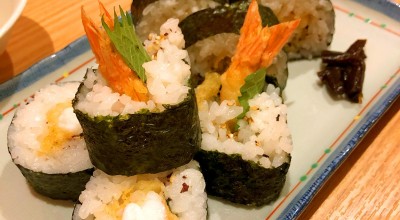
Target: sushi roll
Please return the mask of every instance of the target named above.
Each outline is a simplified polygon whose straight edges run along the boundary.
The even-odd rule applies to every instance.
[[[335,13],[331,0],[279,0],[281,1],[273,0],[259,0],[259,3],[264,6],[271,8],[272,10],[278,18],[280,22],[284,22],[300,18],[301,20],[299,26],[295,31],[292,37],[285,46],[284,49],[288,54],[289,60],[304,59],[308,59],[320,56],[323,50],[327,49],[332,41],[335,28]]]
[[[280,96],[280,89],[272,84],[265,83],[266,68],[272,64],[274,57],[278,54],[299,24],[299,20],[281,23],[270,27],[262,27],[261,18],[259,14],[257,1],[253,0],[250,5],[243,25],[237,49],[227,70],[221,75],[214,73],[206,74],[205,79],[196,89],[202,133],[201,151],[194,157],[199,163],[205,177],[207,194],[223,198],[230,202],[254,206],[259,206],[267,204],[277,199],[284,185],[291,159],[292,141],[287,122],[287,108]]]
[[[192,67],[192,74],[199,83],[204,79],[204,74],[208,72],[217,72],[222,74],[230,64],[231,57],[234,55],[239,38],[239,33],[244,21],[245,16],[250,3],[247,1],[241,1],[230,4],[226,4],[212,8],[208,8],[194,13],[185,18],[179,25],[185,37],[185,41]],[[284,51],[280,51],[278,55],[274,58],[273,63],[268,67],[267,74],[269,81],[279,87],[283,90],[285,88],[288,75],[287,56]],[[259,11],[263,26],[272,26],[280,23],[270,8],[259,5]]]
[[[74,110],[82,126],[84,136],[92,163],[97,168],[110,175],[131,175],[162,172],[181,166],[189,162],[200,147],[201,133],[196,98],[190,83],[190,69],[187,52],[183,50],[184,44],[183,36],[178,26],[179,21],[175,19],[170,19],[160,27],[160,34],[150,34],[149,39],[142,43],[136,36],[130,15],[121,11],[121,24],[117,19],[113,22],[111,16],[102,8],[104,29],[99,29],[86,15],[82,8],[82,21],[91,46],[99,66],[97,70],[89,69],[83,82],[80,86],[73,103]],[[120,39],[120,32],[129,33]]]
[[[145,220],[157,219],[164,220],[170,219],[191,220],[205,220],[207,216],[207,196],[205,192],[205,183],[197,162],[191,161],[190,163],[175,169],[156,174],[143,174],[132,176],[110,176],[99,170],[96,170],[79,198],[80,204],[76,205],[73,215],[73,220],[104,219],[115,219],[132,220],[136,219]]]
[[[231,57],[234,52],[238,37],[237,35],[241,26],[247,6],[250,1],[246,0],[227,1],[223,4],[210,8],[200,10],[188,16],[182,21],[180,26],[184,34],[194,71],[197,72],[212,64],[215,66],[215,62],[221,60],[225,57]],[[309,0],[305,1],[295,0],[285,0],[281,1],[273,0],[259,0],[258,3],[264,26],[268,23],[269,27],[279,22],[285,22],[300,18],[301,20],[299,26],[295,31],[284,48],[289,60],[305,59],[309,59],[320,56],[322,51],[328,48],[332,40],[334,32],[335,14],[331,1],[327,0]],[[192,46],[195,42],[212,37],[208,40],[196,45]],[[214,59],[214,63],[209,61]]]
[[[182,20],[187,16],[197,11],[207,8],[213,8],[220,4],[224,4],[226,0],[133,0],[132,2],[131,9],[133,20],[137,28],[137,33],[139,37],[143,40],[147,39],[149,33],[153,33],[157,31],[162,24],[170,18],[174,18]]]
[[[91,176],[93,170],[86,147],[84,139],[81,135],[82,129],[73,111],[72,102],[80,82],[67,82],[69,83],[53,84],[48,86],[36,92],[33,99],[27,104],[20,106],[16,113],[8,130],[8,149],[13,161],[20,170],[32,188],[37,192],[41,194],[54,199],[77,200],[80,193]]]

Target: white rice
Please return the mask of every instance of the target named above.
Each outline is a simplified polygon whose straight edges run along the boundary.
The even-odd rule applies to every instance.
[[[180,103],[187,97],[189,89],[188,82],[191,74],[187,51],[182,49],[184,46],[184,38],[178,25],[179,21],[176,19],[168,19],[160,28],[160,35],[150,34],[150,39],[145,41],[145,46],[152,60],[143,64],[146,73],[147,81],[147,86],[151,99],[147,102],[142,102],[134,101],[126,95],[114,92],[101,77],[100,74],[95,74],[92,70],[88,70],[87,77],[85,81],[83,90],[86,94],[80,94],[79,101],[75,108],[87,113],[91,116],[104,116],[109,115],[114,116],[128,114],[133,114],[144,109],[154,112],[160,112],[164,110],[164,105],[174,105]]]
[[[197,11],[207,8],[213,8],[220,4],[210,0],[184,0],[186,1],[178,0],[160,0],[148,5],[143,11],[143,16],[140,21],[136,26],[137,32],[140,38],[143,40],[147,39],[148,33],[156,32],[160,26],[169,18],[176,18],[182,20],[191,14]]]
[[[56,85],[54,84],[43,88],[34,94],[34,99],[27,104],[22,104],[16,113],[8,132],[8,144],[10,153],[15,163],[36,172],[42,172],[50,174],[59,173],[65,173],[81,171],[92,167],[84,140],[80,136],[82,129],[73,111],[72,106],[64,109],[59,117],[57,126],[71,133],[73,137],[61,145],[59,150],[53,153],[38,156],[41,146],[41,141],[39,137],[46,133],[48,128],[47,123],[47,112],[59,103],[71,102],[79,86],[79,82],[71,82]]]
[[[277,167],[288,161],[288,155],[292,150],[292,141],[290,132],[287,123],[287,106],[282,103],[282,99],[279,95],[279,88],[276,88],[272,85],[268,85],[266,91],[249,100],[250,109],[246,114],[245,118],[237,121],[240,126],[239,131],[234,134],[230,133],[226,125],[227,122],[235,118],[243,112],[242,106],[236,106],[234,101],[224,101],[219,104],[216,102],[204,103],[199,110],[199,114],[202,131],[202,141],[201,148],[208,151],[216,151],[228,154],[240,154],[242,159],[254,162],[266,168]]]
[[[259,0],[260,4],[271,8],[280,22],[283,22],[301,18],[300,24],[294,32],[292,37],[286,46],[285,49],[290,59],[297,59],[302,57],[309,58],[320,54],[322,50],[327,49],[327,48],[332,40],[334,29],[334,15],[332,3],[328,0],[311,0],[307,1],[301,0],[282,0],[278,1],[274,0]]]
[[[112,219],[113,213],[108,213],[106,210],[107,205],[114,201],[119,200],[123,192],[134,186],[137,182],[138,178],[149,180],[160,180],[164,185],[163,189],[164,193],[161,195],[151,191],[145,195],[146,198],[143,204],[138,204],[131,202],[125,207],[120,207],[122,211],[120,212],[123,220],[140,219],[150,220],[153,219],[165,219],[164,207],[161,200],[168,200],[169,209],[182,220],[186,219],[195,220],[206,220],[207,197],[205,193],[205,182],[201,173],[197,162],[193,161],[188,164],[173,170],[157,174],[149,174],[133,176],[129,177],[125,176],[110,176],[97,169],[79,198],[82,205],[78,210],[78,214],[81,219],[94,219],[98,220],[105,219]],[[136,194],[141,192],[133,192],[129,201],[133,201]]]
[[[172,212],[178,216],[180,220],[195,220],[206,219],[207,215],[207,195],[205,191],[205,181],[202,174],[199,170],[199,164],[195,161],[193,161],[188,164],[180,167],[174,170],[170,178],[170,183],[166,185],[165,192],[166,199],[170,199],[169,205]],[[188,187],[188,191],[182,192],[182,187],[185,183]]]

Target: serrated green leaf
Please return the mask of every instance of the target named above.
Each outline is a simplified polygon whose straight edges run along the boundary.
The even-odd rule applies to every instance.
[[[240,104],[243,108],[243,112],[236,118],[240,119],[244,117],[245,115],[249,110],[249,100],[259,93],[261,93],[265,85],[266,69],[262,68],[249,75],[245,78],[245,84],[240,88],[241,96],[237,98]]]
[[[102,17],[102,25],[110,39],[112,43],[118,52],[122,57],[125,63],[136,73],[143,82],[146,82],[146,77],[144,68],[142,67],[143,63],[147,62],[151,60],[150,56],[147,53],[140,40],[136,34],[135,29],[133,25],[131,16],[129,12],[125,13],[121,7],[119,7],[121,16],[120,21],[114,9],[114,30],[111,30],[107,24],[105,23]]]

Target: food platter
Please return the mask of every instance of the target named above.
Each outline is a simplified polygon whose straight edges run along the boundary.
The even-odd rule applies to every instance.
[[[367,39],[366,51],[367,59],[362,104],[354,104],[344,100],[336,100],[330,96],[325,87],[321,86],[316,73],[319,69],[320,60],[298,61],[289,64],[289,78],[288,85],[284,93],[289,110],[288,115],[288,122],[293,135],[294,147],[291,166],[287,177],[287,181],[279,199],[270,205],[254,209],[230,204],[214,198],[209,198],[209,219],[243,219],[250,216],[254,219],[291,219],[299,215],[323,184],[346,158],[400,94],[400,71],[399,67],[400,53],[400,24],[384,14],[355,2],[337,0],[333,2],[336,14],[336,29],[331,48],[333,50],[343,51],[357,39]],[[61,51],[43,60],[15,78],[0,85],[0,142],[2,146],[0,153],[0,219],[70,219],[73,207],[73,203],[47,199],[32,191],[17,168],[12,162],[7,151],[7,128],[18,105],[27,101],[35,91],[50,83],[62,81],[81,80],[86,68],[96,65],[88,44],[86,38],[80,38]]]

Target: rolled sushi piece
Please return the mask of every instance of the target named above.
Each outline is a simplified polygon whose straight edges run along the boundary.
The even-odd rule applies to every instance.
[[[200,164],[206,183],[206,190],[208,195],[220,197],[234,203],[255,206],[265,205],[277,199],[284,185],[291,159],[292,141],[287,122],[287,107],[280,96],[280,89],[271,84],[265,84],[266,71],[267,67],[272,64],[274,57],[278,54],[299,24],[299,20],[281,23],[271,27],[262,27],[257,2],[252,0],[245,19],[236,52],[227,70],[221,75],[214,73],[208,73],[203,82],[196,90],[202,133],[201,151],[194,157]]]
[[[130,15],[121,11],[122,18],[121,23],[116,19],[114,24],[110,15],[101,7],[104,15],[102,20],[105,31],[97,27],[86,15],[82,9],[82,19],[90,44],[99,64],[98,70],[89,69],[83,82],[80,86],[73,103],[74,110],[82,126],[84,136],[92,163],[97,168],[110,175],[124,175],[128,176],[147,173],[156,173],[172,169],[183,165],[191,161],[200,146],[201,133],[196,100],[193,89],[190,84],[190,69],[187,52],[183,50],[184,44],[183,36],[178,26],[179,21],[175,19],[170,19],[160,27],[160,34],[150,34],[150,38],[144,42],[145,47],[135,34]],[[121,33],[127,35],[119,38]]]
[[[230,63],[231,57],[234,55],[239,38],[240,28],[242,27],[250,2],[246,1],[240,1],[230,4],[226,4],[212,8],[201,10],[190,15],[181,21],[179,25],[185,37],[185,41],[192,67],[192,74],[197,77],[196,83],[204,80],[205,73],[210,72],[217,72],[222,74],[226,70]],[[268,67],[267,74],[270,83],[272,83],[284,90],[288,76],[287,57],[285,51],[280,51],[278,55],[273,59],[273,63]],[[272,26],[278,24],[279,21],[270,8],[259,5],[259,11],[263,26]]]
[[[137,33],[140,39],[144,40],[148,38],[148,33],[153,33],[158,31],[159,27],[170,18],[174,18],[182,20],[189,15],[197,11],[207,8],[213,8],[220,4],[224,4],[227,0],[132,0],[131,10],[133,21],[137,28]]]
[[[332,41],[335,28],[335,14],[333,6],[330,0],[270,0],[259,0],[260,4],[272,9],[272,10],[278,18],[280,22],[285,22],[300,18],[301,20],[299,26],[294,32],[292,37],[285,46],[284,49],[288,54],[289,60],[304,59],[308,59],[320,56],[322,51],[328,48]]]
[[[8,149],[12,159],[23,175],[31,187],[40,194],[55,199],[76,200],[90,178],[93,170],[82,134],[82,129],[73,111],[72,105],[72,101],[80,83],[78,82],[67,82],[65,83],[49,85],[35,93],[34,98],[27,104],[21,105],[17,111],[8,130]]]
[[[77,204],[74,210],[72,220],[116,219],[131,220],[168,220],[172,219],[189,220],[205,220],[207,216],[207,196],[205,192],[205,182],[197,162],[191,161],[190,163],[172,170],[156,174],[143,174],[132,176],[110,176],[99,170],[96,170],[79,198],[80,204]]]

